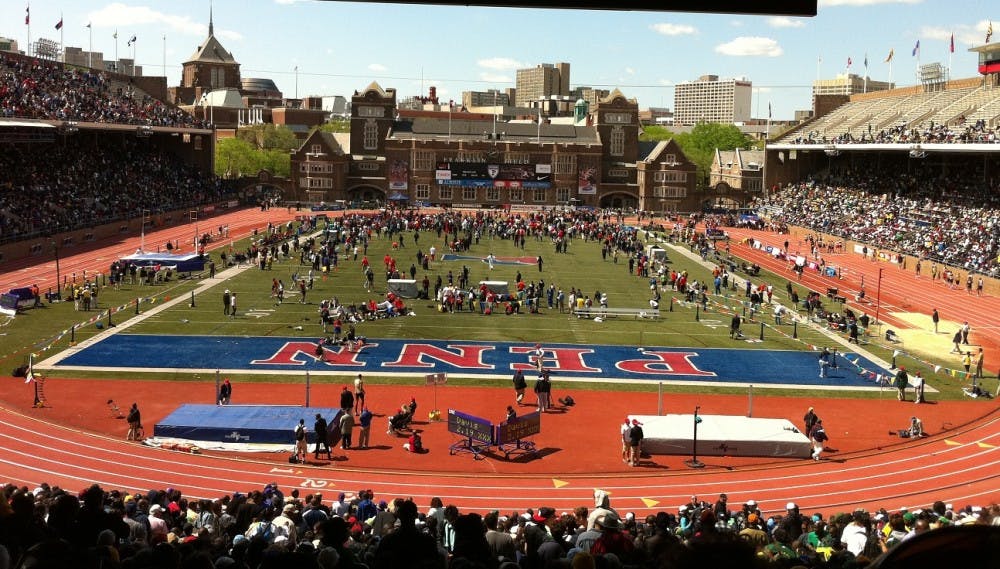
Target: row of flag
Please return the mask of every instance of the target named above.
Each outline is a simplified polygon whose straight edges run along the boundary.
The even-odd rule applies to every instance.
[[[989,22],[986,34],[985,43],[989,43],[991,41],[992,33],[992,22]],[[919,55],[920,51],[920,41],[919,38],[916,42],[911,54],[915,57]],[[950,53],[955,53],[955,43],[954,34],[952,33],[950,37],[949,48]],[[889,63],[894,59],[894,49],[891,48],[884,62]],[[867,69],[869,65],[867,53],[865,56],[863,65]],[[847,57],[847,67],[850,68],[853,62],[851,57]]]
[[[26,7],[25,25],[30,25],[30,5]],[[54,28],[57,30],[61,30],[64,24],[64,20],[62,16],[60,16],[60,20],[55,24]],[[137,35],[133,35],[127,42],[128,46],[131,46],[136,43],[137,39]],[[118,38],[118,34],[117,29],[113,35],[114,40]],[[85,28],[92,29],[92,25],[89,21]]]

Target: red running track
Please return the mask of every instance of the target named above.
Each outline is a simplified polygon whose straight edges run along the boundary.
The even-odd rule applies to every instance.
[[[960,324],[968,320],[972,330],[969,338],[972,348],[983,346],[986,375],[994,375],[1000,362],[997,351],[1000,346],[1000,298],[990,295],[978,296],[968,294],[963,287],[949,288],[942,279],[932,280],[929,275],[929,263],[923,263],[922,276],[916,276],[913,267],[903,269],[896,264],[866,260],[855,253],[821,253],[828,265],[842,268],[842,278],[829,277],[807,269],[799,281],[800,285],[825,295],[827,288],[837,288],[848,300],[847,305],[857,312],[865,312],[874,318],[877,307],[879,321],[895,328],[912,328],[913,324],[892,316],[897,312],[921,313],[927,316],[927,323],[930,328],[930,315],[934,308],[938,309],[942,322],[939,329],[943,344],[950,349],[952,337]],[[792,255],[809,255],[809,244],[785,234],[736,228],[727,228],[731,241],[732,254],[756,263],[769,272],[794,280],[787,262],[776,258],[762,250],[743,244],[744,239],[751,237],[767,245],[781,247],[787,238],[790,242],[789,248]],[[868,302],[859,304],[855,299],[863,280]],[[956,355],[952,367],[961,369],[960,360]],[[942,353],[938,357],[947,358],[950,354]],[[881,269],[881,287],[878,280]],[[946,326],[945,321],[956,322]]]

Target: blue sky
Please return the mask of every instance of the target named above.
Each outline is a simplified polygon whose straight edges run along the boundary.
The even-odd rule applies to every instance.
[[[983,43],[990,18],[998,24],[994,42],[1000,41],[1000,3],[983,0],[820,0],[817,17],[799,18],[669,12],[630,12],[436,6],[294,0],[214,0],[214,33],[241,64],[242,77],[272,78],[286,96],[349,95],[373,82],[396,89],[399,98],[423,94],[433,85],[442,100],[460,99],[462,91],[513,87],[517,69],[544,63],[570,62],[571,85],[615,89],[638,100],[640,107],[673,107],[673,85],[707,74],[748,78],[754,85],[753,115],[766,119],[769,102],[775,119],[791,119],[795,110],[809,108],[811,81],[845,72],[850,57],[851,72],[863,75],[866,54],[870,78],[888,81],[891,66],[884,60],[893,49],[892,80],[901,86],[916,84],[914,46],[920,41],[919,63],[952,63],[952,78],[976,77],[977,55],[966,50]],[[102,51],[109,60],[115,54],[115,29],[119,58],[133,55],[126,41],[135,34],[135,56],[147,75],[162,75],[165,67],[169,85],[179,85],[181,66],[208,34],[209,3],[205,0],[140,1],[38,0],[30,2],[32,41],[40,37],[61,41],[55,24],[63,17],[63,44]],[[4,0],[0,5],[0,35],[26,42],[29,28],[23,24],[28,1]],[[955,53],[948,53],[951,34],[955,39]]]

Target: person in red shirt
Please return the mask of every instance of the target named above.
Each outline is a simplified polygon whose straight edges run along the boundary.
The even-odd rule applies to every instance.
[[[630,563],[634,555],[635,546],[631,537],[622,531],[622,523],[617,513],[609,512],[596,521],[597,529],[601,531],[601,535],[591,546],[590,553],[596,557],[608,553],[614,553],[624,565]]]

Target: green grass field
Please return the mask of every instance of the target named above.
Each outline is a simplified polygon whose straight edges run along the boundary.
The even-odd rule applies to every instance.
[[[373,238],[367,255],[376,274],[374,292],[365,291],[361,263],[342,256],[339,268],[328,275],[317,274],[306,304],[300,304],[297,288],[292,285],[292,273],[306,274],[308,267],[299,265],[297,254],[273,264],[272,270],[245,269],[196,298],[193,308],[189,302],[191,291],[203,282],[198,277],[149,286],[124,285],[119,289],[101,288],[99,309],[128,306],[110,317],[116,326],[135,316],[135,298],[156,299],[139,305],[141,312],[169,298],[183,297],[185,301],[131,326],[128,333],[252,336],[297,336],[315,339],[324,335],[317,308],[321,299],[336,297],[344,304],[359,303],[385,294],[382,257],[389,251],[397,260],[397,266],[406,274],[418,251],[409,232],[401,249],[392,252],[389,238]],[[537,314],[483,316],[469,312],[440,313],[433,301],[410,299],[408,305],[416,315],[356,324],[357,333],[372,338],[445,339],[680,347],[734,347],[728,333],[730,315],[719,313],[717,303],[738,308],[743,289],[721,296],[712,296],[707,312],[685,303],[671,305],[670,299],[681,295],[669,290],[662,292],[661,319],[609,318],[600,323],[544,308]],[[426,252],[431,244],[437,245],[439,261],[431,263],[428,273],[432,285],[438,274],[446,281],[449,269],[458,278],[464,264],[469,267],[471,284],[484,280],[507,280],[513,286],[518,271],[525,282],[544,280],[569,293],[571,286],[592,297],[597,290],[608,293],[610,307],[646,308],[651,295],[648,279],[630,275],[624,256],[616,263],[601,257],[599,243],[573,239],[566,254],[556,253],[550,241],[529,240],[522,251],[509,240],[483,239],[464,254],[477,260],[440,261],[441,251],[448,249],[433,232],[421,232],[420,246]],[[39,360],[101,331],[87,321],[101,313],[76,311],[71,301],[27,311],[6,324],[3,363],[11,369],[26,362],[29,350],[35,352]],[[792,325],[780,326],[786,337],[774,331],[769,309],[757,319],[767,323],[763,342],[738,344],[745,349],[808,350],[810,345],[833,345],[829,337],[803,324],[796,327],[798,339],[791,339]],[[711,281],[710,269],[667,246],[672,269],[688,271],[690,280]],[[534,265],[497,265],[492,272],[480,259],[491,252],[499,258],[543,256],[543,272]],[[223,314],[221,297],[226,288],[238,293],[241,317],[233,321]],[[764,272],[753,281],[773,283],[776,301],[789,304],[784,295],[786,280]],[[286,301],[279,306],[271,296],[271,282],[276,278],[285,281]],[[744,388],[670,386],[673,391],[743,392]],[[930,379],[929,384],[942,391],[942,398],[961,398],[960,389]],[[112,377],[114,373],[49,371],[49,376]],[[231,376],[242,381],[293,381],[298,379],[278,376]],[[876,356],[889,361],[893,353],[874,344],[862,346]],[[761,324],[747,321],[742,329],[749,338],[758,338]],[[203,379],[159,372],[148,377],[181,380]],[[627,384],[614,387],[629,390],[656,389],[650,386]],[[858,397],[877,397],[877,394],[858,392]],[[80,325],[73,334],[65,333],[74,324]],[[415,277],[419,283],[425,272],[419,269]],[[236,250],[244,249],[247,243],[236,243]],[[607,388],[598,384],[579,388]],[[107,314],[98,321],[106,326]]]

